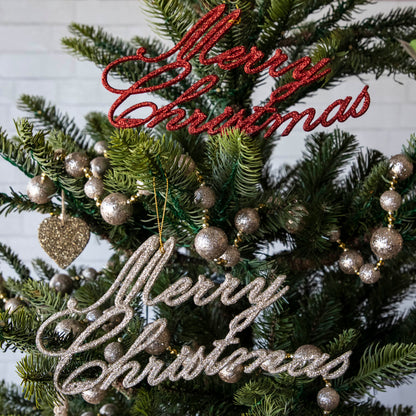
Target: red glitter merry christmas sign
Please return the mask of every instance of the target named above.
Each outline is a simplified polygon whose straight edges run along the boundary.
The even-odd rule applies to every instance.
[[[243,46],[236,46],[224,52],[207,57],[219,40],[238,22],[241,11],[237,9],[223,16],[227,5],[221,4],[202,17],[172,49],[156,57],[145,57],[146,48],[138,48],[136,55],[119,58],[108,65],[103,72],[102,81],[106,89],[119,96],[110,109],[108,114],[111,124],[118,128],[132,128],[144,125],[151,128],[166,120],[166,130],[176,130],[187,127],[190,134],[199,134],[205,132],[209,134],[219,133],[222,129],[235,127],[253,135],[265,129],[264,138],[270,137],[280,127],[288,121],[280,135],[285,136],[289,134],[297,123],[303,120],[303,130],[310,131],[321,125],[327,127],[337,121],[344,122],[350,117],[357,118],[366,112],[371,102],[366,85],[355,100],[350,96],[335,101],[329,105],[321,115],[317,116],[315,108],[308,108],[302,112],[292,111],[283,115],[277,112],[276,105],[287,98],[299,89],[325,77],[331,70],[328,66],[330,61],[327,57],[312,65],[310,57],[304,57],[294,62],[284,66],[288,58],[280,49],[276,50],[272,57],[264,61],[264,53],[255,46],[248,50]],[[210,119],[201,109],[196,109],[189,115],[180,105],[198,98],[215,87],[219,81],[219,77],[213,74],[204,77],[195,83],[172,102],[159,108],[154,102],[144,101],[132,105],[118,115],[114,113],[132,96],[152,92],[171,87],[187,77],[193,69],[190,62],[192,58],[199,59],[200,64],[209,66],[215,64],[224,71],[243,67],[246,74],[257,74],[267,69],[270,77],[277,78],[291,71],[292,80],[274,90],[264,106],[256,106],[249,112],[245,109],[236,111],[228,105],[221,114]],[[108,81],[108,75],[113,68],[129,61],[140,61],[148,63],[157,63],[166,60],[176,54],[176,60],[162,65],[145,76],[126,89],[113,88]],[[146,86],[148,82],[167,72],[180,69],[179,74],[171,79],[156,85]],[[151,114],[144,118],[134,118],[133,112],[143,108],[150,109]]]

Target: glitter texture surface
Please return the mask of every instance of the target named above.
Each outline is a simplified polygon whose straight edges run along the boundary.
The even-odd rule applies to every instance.
[[[260,225],[260,217],[256,209],[250,208],[245,208],[238,211],[234,219],[234,223],[237,230],[244,233],[249,234],[253,233],[257,231]]]
[[[102,216],[104,220],[108,223],[112,225],[120,225],[124,223],[129,219],[133,212],[132,205],[127,203],[128,197],[120,193],[112,193],[104,198],[101,205],[100,210]]]
[[[65,169],[68,174],[69,175],[76,178],[80,178],[84,177],[84,169],[89,168],[89,160],[87,155],[83,153],[79,152],[75,152],[68,154],[65,158]]]
[[[363,283],[370,284],[372,284],[376,282],[380,279],[381,275],[381,274],[379,270],[375,270],[375,266],[372,264],[365,264],[360,268],[359,272],[359,276]]]
[[[228,246],[228,240],[226,235],[224,231],[217,227],[208,227],[200,230],[195,237],[194,244],[196,250],[200,256],[208,260],[212,260],[219,257],[224,253]]]
[[[403,244],[403,238],[397,230],[388,228],[387,227],[383,227],[378,229],[373,233],[370,241],[370,245],[373,252],[375,254],[380,258],[385,259],[390,259],[394,257],[401,251]]]
[[[383,193],[380,197],[380,204],[383,209],[384,210],[388,212],[393,212],[397,210],[398,210],[401,205],[401,199],[402,201],[401,195],[397,192],[392,190],[388,190]]]
[[[44,204],[50,201],[51,198],[56,191],[55,183],[49,178],[45,176],[40,175],[32,178],[28,183],[26,191],[29,198],[32,202],[39,204]]]
[[[64,221],[54,215],[43,220],[38,229],[38,237],[41,246],[48,255],[62,268],[66,268],[81,254],[88,242],[90,237],[90,231],[88,226],[83,220],[76,218],[66,217]]]
[[[364,261],[362,256],[355,250],[347,250],[342,253],[339,260],[339,266],[342,271],[347,274],[354,274],[359,271],[360,267],[363,265]]]
[[[317,398],[317,402],[320,408],[321,407],[323,410],[328,411],[332,411],[339,405],[340,397],[339,395],[333,388],[329,387],[325,387],[318,392]]]
[[[390,158],[389,162],[390,174],[400,180],[403,180],[409,177],[413,172],[413,165],[411,161],[403,154],[399,154]]]

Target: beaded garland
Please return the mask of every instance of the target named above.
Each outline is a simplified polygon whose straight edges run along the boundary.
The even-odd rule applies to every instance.
[[[287,98],[301,88],[322,79],[330,73],[328,57],[311,66],[311,57],[304,57],[280,69],[289,57],[278,48],[272,57],[263,62],[265,55],[254,45],[248,52],[244,46],[236,46],[215,56],[206,57],[218,42],[240,18],[241,10],[237,9],[223,16],[227,6],[222,4],[211,10],[197,22],[173,48],[157,57],[145,57],[146,49],[142,47],[137,50],[136,55],[121,57],[108,65],[102,73],[102,83],[107,90],[119,96],[109,110],[108,117],[111,124],[118,128],[133,128],[143,125],[152,128],[167,119],[166,130],[176,130],[188,127],[189,134],[199,134],[205,132],[209,134],[217,134],[225,129],[235,127],[251,135],[267,129],[263,138],[270,137],[276,130],[289,120],[281,135],[288,135],[299,121],[306,117],[303,126],[304,131],[311,131],[320,125],[327,127],[336,122],[345,122],[349,117],[358,118],[366,112],[370,103],[370,97],[368,93],[368,85],[364,87],[353,103],[351,95],[330,104],[320,116],[315,119],[316,111],[313,107],[300,112],[292,111],[284,115],[277,113],[276,105]],[[192,70],[191,59],[198,57],[200,65],[210,65],[217,64],[221,70],[230,70],[243,66],[246,74],[256,74],[268,69],[269,75],[276,78],[292,71],[292,81],[275,89],[264,106],[255,106],[249,113],[244,108],[236,112],[231,106],[225,107],[224,112],[208,121],[208,116],[197,108],[189,117],[184,109],[179,108],[180,104],[194,100],[211,90],[217,85],[220,79],[217,75],[212,74],[204,77],[195,83],[174,101],[160,108],[154,103],[150,101],[139,102],[122,111],[119,115],[115,115],[116,111],[133,95],[149,93],[175,85],[188,76]],[[171,57],[177,53],[176,60],[161,66],[146,75],[126,89],[112,87],[108,81],[109,72],[119,65],[132,61],[141,61],[147,63],[158,63]],[[183,70],[176,77],[156,85],[145,86],[160,75],[176,69]],[[130,115],[139,109],[149,109],[152,113],[144,118],[135,118]]]

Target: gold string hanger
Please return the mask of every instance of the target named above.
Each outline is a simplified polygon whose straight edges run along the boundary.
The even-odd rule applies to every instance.
[[[169,186],[169,182],[167,177],[165,173],[166,182],[165,199],[162,214],[162,218],[160,221],[158,204],[157,200],[156,183],[156,179],[153,175],[153,185],[155,204],[156,214],[158,227],[159,239],[160,246],[159,248],[162,253],[165,253],[165,251],[162,238],[163,229],[165,216],[167,203],[167,199]]]

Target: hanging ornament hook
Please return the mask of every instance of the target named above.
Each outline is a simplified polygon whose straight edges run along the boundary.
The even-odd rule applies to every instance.
[[[167,203],[167,199],[169,186],[169,182],[167,176],[165,175],[166,180],[166,184],[165,199],[162,214],[162,218],[160,219],[157,199],[156,184],[156,179],[157,178],[153,177],[153,185],[155,204],[156,213],[158,228],[160,246],[159,248],[162,253],[166,253],[165,252],[164,246],[162,238],[163,228],[166,210]]]

